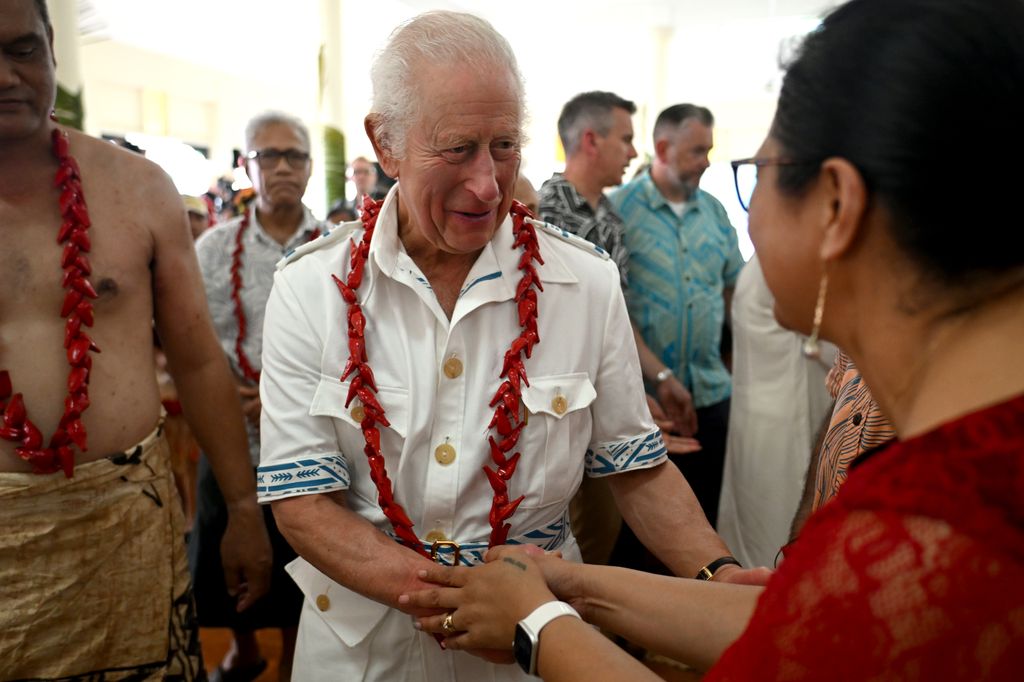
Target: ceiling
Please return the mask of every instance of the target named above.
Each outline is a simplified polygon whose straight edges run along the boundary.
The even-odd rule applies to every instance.
[[[824,8],[837,4],[836,0],[632,0],[399,0],[388,5],[364,0],[213,0],[176,0],[170,3],[132,0],[78,0],[83,38],[86,42],[113,40],[230,73],[253,72],[265,64],[279,68],[293,60],[296,65],[308,64],[309,55],[317,53],[321,2],[342,2],[343,21],[355,26],[368,21],[393,26],[408,17],[429,9],[450,9],[473,12],[487,18],[504,32],[513,33],[563,26],[577,36],[587,27],[620,28],[634,35],[647,29],[668,28],[683,31],[710,24],[749,23],[772,18],[820,15]]]

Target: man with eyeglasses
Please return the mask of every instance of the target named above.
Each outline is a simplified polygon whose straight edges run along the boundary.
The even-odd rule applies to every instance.
[[[612,203],[626,224],[624,241],[629,253],[630,288],[626,295],[631,319],[635,321],[646,344],[668,368],[659,382],[675,374],[692,394],[702,452],[673,458],[692,487],[711,524],[716,522],[727,434],[731,380],[719,348],[732,292],[744,263],[738,248],[737,235],[719,201],[699,187],[713,143],[713,117],[709,109],[691,104],[676,104],[659,113],[653,133],[655,154],[650,169],[609,195]]]
[[[196,246],[215,329],[236,379],[246,421],[253,468],[259,461],[261,403],[259,396],[263,318],[277,262],[295,248],[317,237],[323,226],[301,202],[311,173],[309,132],[304,124],[292,116],[278,112],[266,112],[255,117],[246,125],[244,166],[253,184],[255,199],[242,215],[203,234]],[[246,613],[237,613],[228,599],[219,571],[219,541],[224,528],[225,508],[220,492],[203,457],[199,466],[197,517],[189,548],[200,622],[203,627],[229,627],[235,632],[233,645],[211,680],[254,680],[266,666],[253,631],[270,627],[282,629],[281,680],[289,677],[302,596],[282,567],[297,556],[278,532],[269,509],[263,508],[274,556],[271,591]]]

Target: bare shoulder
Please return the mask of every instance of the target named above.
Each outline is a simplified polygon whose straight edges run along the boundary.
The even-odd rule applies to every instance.
[[[76,131],[69,131],[72,152],[82,168],[83,182],[90,196],[102,197],[103,201],[112,203],[115,209],[125,211],[153,228],[167,221],[184,217],[181,200],[170,177],[159,166],[140,155]],[[102,178],[102,185],[92,181],[97,177]]]

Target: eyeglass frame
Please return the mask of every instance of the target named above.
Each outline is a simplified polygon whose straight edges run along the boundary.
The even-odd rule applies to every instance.
[[[793,166],[817,164],[819,161],[804,160],[792,159],[784,157],[766,158],[750,157],[748,158],[733,160],[730,163],[733,171],[734,181],[734,187],[738,201],[743,209],[749,213],[749,207],[743,199],[739,184],[738,171],[741,166],[748,165],[752,165],[756,168],[771,166]]]
[[[309,152],[293,148],[282,150],[270,148],[262,150],[251,150],[244,156],[248,160],[254,160],[262,170],[270,170],[277,167],[283,158],[287,165],[294,170],[301,170],[311,161],[311,156]],[[297,163],[292,159],[298,159]]]

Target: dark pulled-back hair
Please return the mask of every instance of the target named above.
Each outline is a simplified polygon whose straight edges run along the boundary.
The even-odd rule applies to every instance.
[[[853,0],[830,13],[805,42],[785,75],[771,134],[793,160],[818,161],[834,156],[845,158],[858,168],[873,198],[891,212],[891,234],[907,255],[933,276],[950,285],[1024,265],[1024,216],[1019,203],[1024,192],[1024,0]],[[806,188],[819,171],[816,164],[780,167],[779,188],[794,195]]]
[[[607,135],[613,125],[612,112],[616,108],[625,110],[631,115],[636,113],[636,106],[634,102],[625,99],[611,92],[599,91],[579,93],[565,104],[560,114],[557,124],[559,135],[567,155],[573,154],[579,146],[580,137],[585,129],[592,129],[600,135]]]

